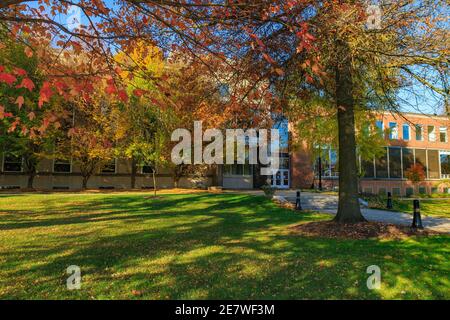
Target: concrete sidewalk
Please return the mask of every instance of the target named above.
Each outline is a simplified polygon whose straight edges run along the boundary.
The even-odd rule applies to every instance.
[[[301,201],[303,209],[319,211],[333,215],[337,214],[338,202],[338,198],[336,195],[319,193],[301,192]],[[412,225],[412,214],[365,208],[361,212],[368,221],[373,221],[389,223],[401,225]],[[423,226],[428,229],[439,232],[450,233],[450,219],[426,216],[422,216]],[[284,197],[289,201],[295,203],[296,195],[296,190],[277,190],[276,195]],[[263,192],[258,190],[251,190],[249,191],[241,191],[244,193],[259,195],[263,195]]]

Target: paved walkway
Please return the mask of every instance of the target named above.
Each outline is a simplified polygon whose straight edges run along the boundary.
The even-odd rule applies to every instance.
[[[314,210],[327,213],[334,215],[336,214],[338,205],[338,199],[337,195],[302,192],[301,197],[301,201],[303,209]],[[363,208],[362,213],[367,220],[403,225],[411,225],[412,221],[412,214],[372,209]],[[450,218],[441,218],[426,216],[422,216],[422,220],[424,227],[434,231],[450,233]],[[295,202],[296,194],[296,190],[278,190],[276,194],[278,196],[282,196],[288,200],[288,201]],[[253,190],[244,192],[254,194],[262,194],[261,191]]]

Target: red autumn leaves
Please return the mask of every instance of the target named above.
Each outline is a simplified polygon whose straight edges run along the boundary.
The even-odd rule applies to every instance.
[[[0,83],[4,83],[10,87],[14,87],[17,89],[25,88],[31,92],[35,87],[35,85],[31,79],[27,77],[27,72],[20,68],[15,68],[9,73],[4,66],[0,66]],[[8,117],[12,117],[14,115],[10,112],[5,112],[5,107],[0,105],[0,120]],[[20,110],[25,102],[24,95],[20,95],[15,99],[15,104],[17,104]],[[17,117],[13,123],[12,121],[9,131],[14,131],[20,122],[20,121]]]

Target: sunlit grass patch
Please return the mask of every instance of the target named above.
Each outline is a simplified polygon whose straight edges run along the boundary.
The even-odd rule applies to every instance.
[[[122,194],[41,194],[0,196],[0,298],[29,299],[281,299],[424,298],[450,298],[448,274],[450,267],[448,236],[439,236],[393,240],[338,240],[299,236],[291,232],[291,227],[303,223],[330,219],[330,216],[313,212],[305,213],[281,208],[264,198],[237,194],[209,194],[205,193],[164,195],[154,199],[146,193]],[[82,275],[82,286],[80,290],[69,291],[66,287],[66,268],[71,265],[80,266]],[[367,269],[369,265],[377,265],[381,268],[382,284],[381,290],[369,290],[366,285]]]

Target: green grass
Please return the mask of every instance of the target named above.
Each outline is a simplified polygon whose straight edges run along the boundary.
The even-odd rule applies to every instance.
[[[421,199],[420,204],[421,214],[426,216],[441,217],[450,218],[450,199],[433,199]],[[413,199],[407,199],[403,200],[397,199],[393,199],[393,210],[396,211],[413,214]],[[386,204],[387,202],[386,197],[371,197],[367,199],[371,208],[383,209],[386,210]]]
[[[450,218],[450,199],[446,200],[421,200],[420,203],[421,214],[423,214],[427,216],[431,216],[440,217]],[[413,200],[402,200],[397,202],[396,206],[394,207],[397,211],[408,212],[413,213]]]
[[[0,298],[25,299],[277,299],[335,299],[378,298],[413,299],[450,299],[450,282],[448,276],[450,265],[449,236],[438,236],[400,240],[373,240],[353,241],[306,238],[290,233],[288,226],[300,223],[329,218],[329,216],[312,213],[304,214],[277,207],[265,198],[231,194],[218,194],[164,195],[157,199],[148,198],[142,194],[34,194],[30,195],[0,195]],[[66,290],[66,268],[71,265],[81,266],[82,286],[80,290]],[[366,284],[366,268],[371,265],[377,265],[381,268],[382,284],[381,290],[368,290]]]

